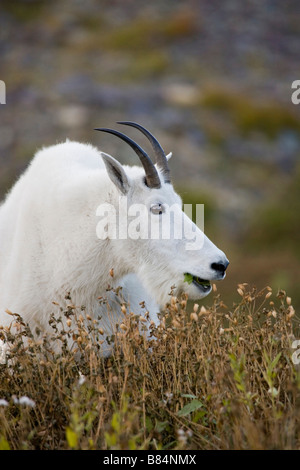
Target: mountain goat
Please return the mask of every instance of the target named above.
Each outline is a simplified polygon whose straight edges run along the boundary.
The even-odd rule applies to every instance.
[[[120,303],[110,294],[109,304],[115,307],[109,320],[98,297],[107,295],[107,286],[121,286],[124,299],[130,303],[130,310],[140,314],[141,308],[140,302],[144,301],[151,320],[157,324],[159,308],[169,301],[170,286],[174,286],[175,296],[185,291],[191,299],[202,298],[211,291],[210,281],[224,278],[228,262],[226,257],[183,212],[181,199],[175,192],[171,183],[167,158],[161,146],[151,133],[137,123],[123,122],[121,124],[136,128],[145,135],[152,145],[155,164],[141,147],[127,136],[115,130],[102,128],[97,130],[115,135],[131,146],[141,161],[143,168],[136,166],[123,166],[111,156],[99,151],[91,145],[68,141],[39,150],[28,167],[13,187],[0,207],[0,325],[9,326],[13,319],[6,311],[18,313],[31,328],[47,332],[51,313],[55,313],[56,305],[64,305],[67,292],[75,306],[84,305],[91,318],[101,316],[105,335],[110,335],[116,323],[121,323],[122,316]],[[198,238],[198,247],[188,250],[186,236],[175,237],[174,230],[179,221]],[[150,228],[158,233],[169,216],[170,237],[151,236]],[[142,236],[128,236],[131,220],[136,221],[135,234],[141,229]],[[130,211],[136,204],[144,208],[137,220]],[[113,229],[108,229],[110,208],[115,217]],[[185,275],[189,275],[189,283],[185,281]],[[171,217],[171,207],[175,208]]]

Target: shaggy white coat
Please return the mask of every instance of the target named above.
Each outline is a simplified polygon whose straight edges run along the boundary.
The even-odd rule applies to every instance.
[[[205,237],[203,248],[198,251],[187,251],[183,240],[99,240],[96,234],[96,227],[99,220],[96,214],[98,205],[106,202],[118,207],[119,198],[126,197],[129,205],[133,203],[143,203],[150,208],[152,204],[182,204],[171,184],[164,184],[158,189],[149,189],[144,182],[144,170],[140,167],[122,166],[115,160],[90,145],[67,141],[38,151],[29,166],[13,187],[0,207],[0,325],[10,325],[12,318],[5,310],[20,314],[33,330],[37,327],[43,331],[49,330],[49,320],[51,312],[58,314],[58,308],[53,301],[63,307],[68,303],[85,307],[90,316],[101,315],[105,334],[110,334],[116,322],[120,323],[122,316],[118,300],[110,293],[110,308],[100,306],[98,297],[107,295],[106,287],[122,285],[124,298],[130,302],[130,310],[137,312],[144,311],[139,303],[144,300],[153,321],[158,322],[157,312],[169,299],[170,286],[176,285],[175,293],[186,291],[192,299],[206,296],[195,286],[184,283],[184,273],[189,272],[208,280],[217,279],[218,275],[211,268],[211,263],[226,260],[226,256]],[[110,276],[110,269],[114,268],[114,278]],[[71,301],[64,298],[70,293]]]

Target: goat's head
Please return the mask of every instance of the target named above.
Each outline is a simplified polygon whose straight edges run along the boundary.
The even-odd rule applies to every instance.
[[[182,202],[171,183],[168,159],[171,155],[166,156],[160,144],[152,134],[139,124],[128,122],[119,122],[125,125],[134,127],[141,131],[149,140],[154,152],[155,165],[147,154],[136,142],[125,135],[112,129],[101,128],[95,129],[117,136],[130,145],[139,157],[144,169],[133,167],[123,167],[119,162],[109,155],[101,153],[110,179],[118,189],[119,195],[119,205],[117,209],[117,231],[113,230],[114,237],[107,236],[118,240],[113,244],[123,264],[128,267],[128,271],[135,272],[145,286],[156,298],[159,303],[167,303],[170,287],[175,286],[174,291],[176,295],[185,292],[193,299],[205,297],[211,290],[211,281],[223,279],[229,263],[224,253],[215,246],[182,210]],[[126,227],[124,232],[124,222]],[[122,233],[120,237],[120,228]]]

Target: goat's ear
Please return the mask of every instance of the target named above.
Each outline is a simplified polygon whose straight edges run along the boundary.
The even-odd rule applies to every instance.
[[[101,156],[104,162],[108,175],[111,180],[122,194],[126,195],[130,189],[130,185],[126,174],[121,164],[115,159],[109,155],[105,153],[101,152]]]

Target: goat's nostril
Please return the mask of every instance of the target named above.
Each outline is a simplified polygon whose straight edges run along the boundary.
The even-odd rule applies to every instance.
[[[227,262],[225,263],[213,263],[211,264],[211,268],[218,272],[222,273],[223,274],[224,274],[227,267],[229,263]]]

